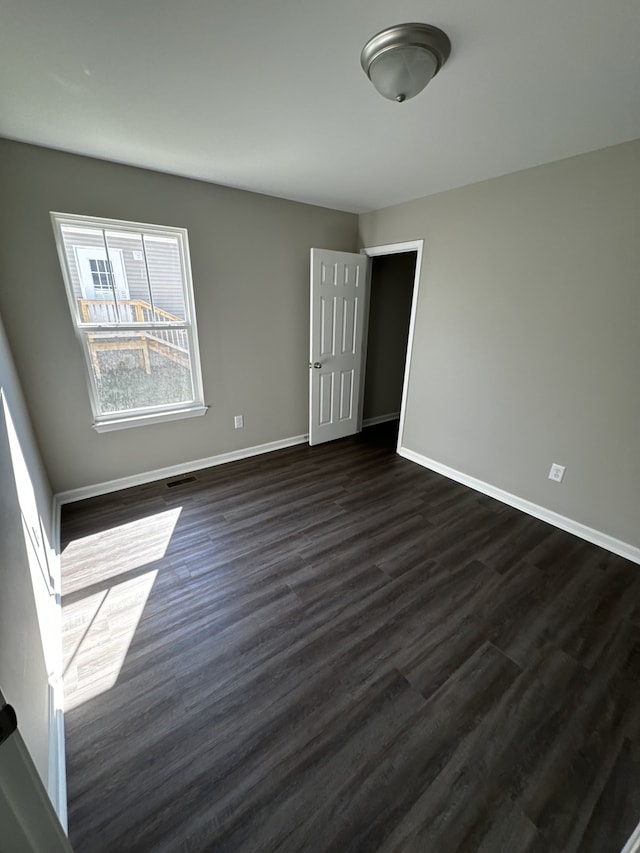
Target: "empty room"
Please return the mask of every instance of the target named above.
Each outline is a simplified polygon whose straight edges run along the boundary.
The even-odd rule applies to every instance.
[[[640,138],[640,14],[636,4],[594,0],[458,2],[247,3],[100,4],[95,0],[8,0],[0,21],[0,853],[235,851],[450,853],[631,853],[640,849]]]

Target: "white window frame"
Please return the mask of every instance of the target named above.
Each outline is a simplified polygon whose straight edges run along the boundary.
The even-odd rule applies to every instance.
[[[76,335],[80,341],[84,354],[89,393],[94,420],[93,426],[96,431],[102,432],[204,415],[209,407],[205,405],[198,341],[187,229],[181,228],[55,212],[50,213],[68,301]],[[89,323],[81,319],[68,262],[62,230],[62,226],[92,228],[98,230],[118,231],[176,238],[180,252],[183,277],[185,320],[179,323],[167,323],[155,322],[149,326],[138,323],[111,322]],[[193,389],[192,401],[105,413],[101,412],[95,376],[91,364],[91,354],[89,348],[89,335],[93,332],[117,330],[139,332],[141,328],[185,330],[189,344],[191,376]]]

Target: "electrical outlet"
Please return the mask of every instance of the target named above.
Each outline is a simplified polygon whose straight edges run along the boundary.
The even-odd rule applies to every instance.
[[[551,466],[549,473],[548,478],[558,483],[562,482],[563,477],[565,472],[565,466],[560,465],[554,462]]]
[[[238,415],[234,416],[234,428],[237,429],[243,428],[244,424],[243,419],[243,415]]]

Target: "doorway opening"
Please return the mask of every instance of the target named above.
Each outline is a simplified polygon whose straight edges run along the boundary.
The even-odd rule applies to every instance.
[[[396,428],[395,443],[398,449],[402,444],[402,440],[408,381],[423,242],[423,240],[362,249],[363,253],[371,258],[371,265],[368,294],[368,319],[365,330],[362,394],[362,427],[388,423],[388,429]]]
[[[311,249],[309,425],[309,444],[313,445],[353,435],[361,431],[362,427],[393,421],[399,417],[396,446],[399,452],[403,444],[403,430],[421,264],[423,240],[363,248],[359,254],[323,249]],[[369,347],[369,311],[372,288],[374,289]],[[365,383],[367,387],[367,400],[365,412]],[[377,259],[376,268],[372,276],[371,269]]]

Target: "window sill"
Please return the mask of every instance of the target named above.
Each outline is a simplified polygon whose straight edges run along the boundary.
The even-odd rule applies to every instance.
[[[200,416],[205,415],[209,407],[207,406],[195,406],[188,409],[160,412],[149,414],[122,417],[111,420],[104,420],[98,421],[93,424],[93,428],[99,433],[107,432],[139,426],[143,426],[175,420]]]

